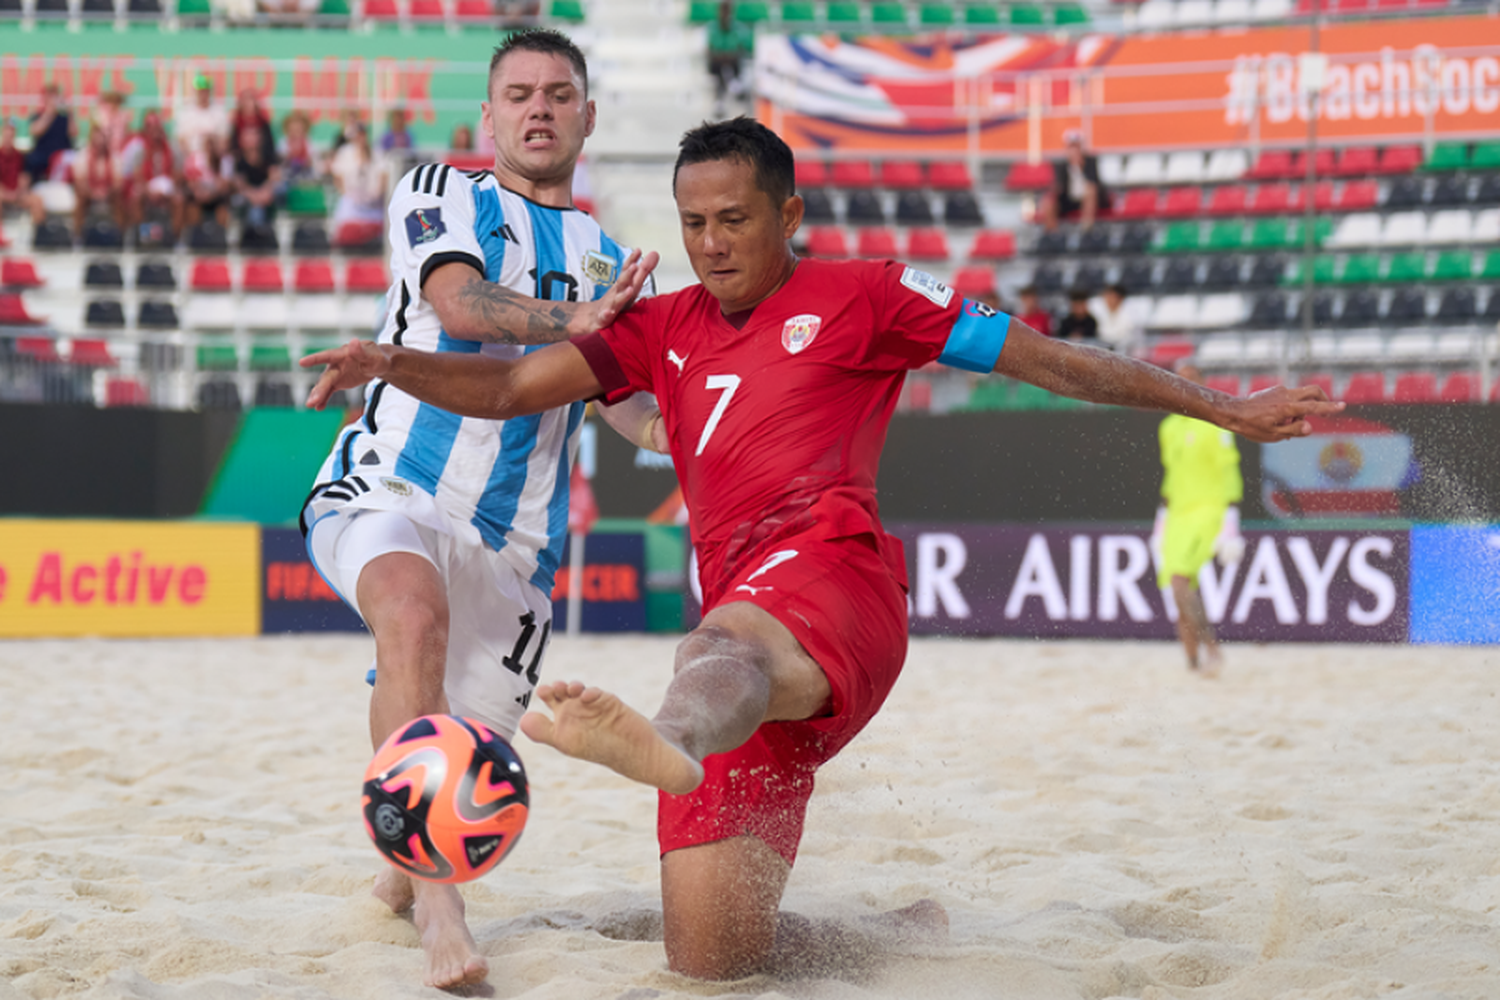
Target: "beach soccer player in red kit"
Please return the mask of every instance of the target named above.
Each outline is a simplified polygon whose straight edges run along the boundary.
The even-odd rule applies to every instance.
[[[536,692],[553,714],[527,713],[520,726],[530,738],[658,788],[665,949],[673,971],[719,980],[788,966],[829,940],[812,922],[779,911],[817,768],[844,747],[876,713],[899,676],[907,646],[906,573],[901,545],[881,528],[875,497],[877,462],[906,371],[937,361],[967,370],[1005,374],[1075,398],[1189,414],[1261,442],[1309,434],[1305,417],[1341,410],[1314,387],[1273,389],[1244,399],[1225,395],[1126,356],[1049,339],[987,306],[966,300],[927,274],[891,261],[830,262],[798,258],[790,243],[802,219],[791,150],[772,131],[745,117],[694,128],[683,139],[672,180],[686,249],[700,284],[634,303],[596,331],[600,310],[554,302],[517,302],[517,323],[558,326],[580,336],[511,361],[476,356],[427,354],[357,342],[307,358],[304,365],[327,365],[308,402],[319,407],[333,391],[377,378],[453,413],[502,419],[588,398],[619,399],[634,391],[655,393],[669,432],[673,461],[688,505],[703,585],[705,617],[677,648],[674,677],[655,716],[647,718],[605,691],[576,682],[545,683]],[[625,301],[656,261],[649,255],[627,260],[609,297]],[[889,914],[885,927],[946,921],[936,903]]]

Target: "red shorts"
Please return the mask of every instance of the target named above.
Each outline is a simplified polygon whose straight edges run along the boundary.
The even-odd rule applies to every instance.
[[[705,781],[689,796],[660,795],[658,829],[661,853],[743,835],[759,837],[790,863],[794,862],[816,769],[850,742],[878,711],[899,676],[908,646],[906,591],[877,550],[874,535],[829,539],[790,537],[767,549],[768,559],[750,565],[726,588],[724,602],[744,600],[765,610],[786,626],[823,670],[833,690],[829,714],[805,720],[764,723],[746,743],[732,751],[704,759]],[[765,568],[779,553],[797,553]],[[880,545],[900,545],[895,539],[883,538]]]

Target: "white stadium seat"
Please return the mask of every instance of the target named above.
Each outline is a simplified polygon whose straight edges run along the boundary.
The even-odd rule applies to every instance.
[[[1279,360],[1281,358],[1283,334],[1271,334],[1246,338],[1243,343],[1242,358],[1245,363],[1253,365],[1265,365]]]
[[[1474,217],[1471,238],[1477,245],[1487,245],[1500,244],[1500,207],[1478,211]]]
[[[1436,346],[1434,337],[1427,333],[1402,333],[1391,336],[1386,345],[1387,357],[1392,361],[1408,362],[1425,360],[1433,356]]]
[[[1209,182],[1225,182],[1239,180],[1249,168],[1249,155],[1242,149],[1216,150],[1210,157],[1205,171],[1205,180]]]
[[[1198,344],[1195,358],[1199,364],[1205,367],[1226,367],[1243,363],[1243,342],[1239,336],[1226,334],[1216,334],[1205,339]]]
[[[239,307],[240,326],[247,330],[266,330],[284,332],[289,325],[290,315],[285,294],[247,294],[242,297]]]
[[[224,295],[201,294],[189,296],[179,319],[183,328],[191,330],[232,330],[235,326],[235,312],[232,298]]]
[[[1374,333],[1362,334],[1347,334],[1337,339],[1337,357],[1340,362],[1347,363],[1374,362],[1385,358],[1386,348],[1384,339],[1380,334]]]
[[[1389,246],[1417,244],[1425,241],[1426,233],[1426,218],[1422,212],[1399,212],[1386,217],[1381,238],[1383,244]]]
[[[1161,28],[1171,25],[1175,19],[1175,5],[1172,0],[1144,0],[1137,12],[1137,25],[1143,28]]]
[[[1252,5],[1251,0],[1219,0],[1214,6],[1213,20],[1217,23],[1241,24],[1252,19]]]
[[[292,316],[293,322],[297,329],[305,331],[340,330],[345,326],[344,320],[345,312],[343,298],[337,295],[324,294],[318,295],[308,294],[296,296]]]
[[[1341,218],[1326,244],[1331,247],[1359,247],[1375,245],[1381,243],[1381,219],[1376,213],[1354,213]]]
[[[1123,183],[1130,185],[1150,185],[1162,183],[1165,171],[1163,154],[1147,152],[1131,154],[1126,162]]]
[[[1190,295],[1168,295],[1158,299],[1153,309],[1149,325],[1158,329],[1178,329],[1191,328],[1197,325],[1198,304],[1197,297]]]
[[[1324,334],[1315,334],[1308,339],[1306,346],[1306,357],[1316,361],[1330,361],[1338,358],[1340,337]]]
[[[1214,18],[1213,5],[1212,0],[1179,0],[1174,13],[1174,24],[1186,26],[1208,25]]]
[[[1474,359],[1480,346],[1479,337],[1468,331],[1443,333],[1436,337],[1432,353],[1435,358],[1445,361],[1466,361]]]
[[[1248,315],[1248,307],[1245,295],[1237,293],[1220,293],[1205,296],[1199,306],[1197,321],[1199,327],[1212,329],[1232,327],[1244,322]]]
[[[1098,156],[1097,163],[1100,180],[1107,187],[1119,186],[1124,180],[1124,157],[1119,154],[1102,154]]]
[[[1253,15],[1256,20],[1278,20],[1290,16],[1293,6],[1292,0],[1254,0]]]
[[[1167,184],[1199,184],[1205,179],[1205,167],[1203,153],[1195,151],[1180,151],[1171,153],[1166,162],[1164,178]]]
[[[1473,221],[1470,211],[1463,209],[1453,209],[1436,212],[1429,222],[1426,234],[1426,241],[1431,244],[1446,244],[1467,243],[1472,239]]]

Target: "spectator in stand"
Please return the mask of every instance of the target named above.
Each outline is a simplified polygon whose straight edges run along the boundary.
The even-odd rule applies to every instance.
[[[1141,347],[1144,333],[1142,324],[1134,309],[1126,303],[1127,291],[1121,284],[1111,284],[1104,289],[1101,296],[1101,306],[1097,317],[1098,337],[1102,345],[1123,354],[1138,354]]]
[[[1024,324],[1046,336],[1053,336],[1053,320],[1051,314],[1041,307],[1038,293],[1035,287],[1029,285],[1018,290],[1019,311],[1014,315]]]
[[[279,156],[283,185],[289,185],[316,180],[320,173],[319,164],[309,141],[310,121],[304,112],[294,110],[284,117],[282,125],[283,136],[279,148]]]
[[[1063,160],[1054,165],[1054,176],[1051,188],[1042,205],[1044,227],[1052,231],[1061,221],[1077,217],[1080,228],[1089,229],[1100,213],[1110,206],[1109,192],[1099,178],[1097,158],[1085,151],[1081,134],[1071,130],[1065,137],[1066,154]]]
[[[179,186],[178,163],[158,110],[150,109],[143,112],[140,132],[127,147],[126,161],[130,164],[126,171],[125,197],[127,222],[133,227],[165,225],[171,234],[180,232],[183,218],[184,196]],[[161,241],[142,238],[141,243]]]
[[[726,113],[726,98],[742,98],[746,90],[742,76],[745,59],[754,51],[754,33],[750,26],[734,19],[732,2],[721,0],[716,21],[709,26],[707,43],[708,69],[715,82],[715,115],[721,117]]]
[[[1069,293],[1069,309],[1059,323],[1055,334],[1057,338],[1096,344],[1099,336],[1097,320],[1089,310],[1089,291],[1082,289],[1076,289]]]
[[[208,140],[211,135],[227,141],[229,130],[229,117],[225,108],[214,100],[212,81],[205,74],[198,74],[194,81],[194,94],[193,103],[177,111],[174,122],[176,140],[184,156],[206,154],[208,150]]]
[[[45,216],[45,211],[40,199],[31,192],[30,179],[24,170],[25,155],[15,145],[17,130],[15,123],[7,117],[0,126],[0,208],[15,206],[29,212],[34,224],[40,224]]]
[[[233,193],[234,159],[227,154],[227,141],[217,134],[209,133],[204,136],[204,147],[198,152],[190,154],[184,158],[183,176],[187,191],[185,221],[190,225],[195,225],[204,217],[211,218],[222,226],[227,226],[230,197]]]
[[[246,87],[240,93],[238,102],[229,122],[229,152],[237,157],[241,151],[242,137],[247,129],[255,129],[261,136],[260,151],[274,163],[276,156],[276,142],[269,116],[262,106],[259,93]]]
[[[334,157],[330,170],[339,196],[333,216],[334,229],[348,222],[368,222],[384,224],[387,178],[385,165],[373,155],[367,128],[357,122],[353,137],[341,145]]]
[[[341,127],[335,134],[329,148],[330,172],[332,160],[347,142],[354,138],[357,131],[364,127],[360,120],[360,113],[354,109],[346,109],[341,116]]]
[[[44,84],[41,95],[41,107],[30,116],[28,130],[33,144],[24,161],[24,170],[32,184],[47,180],[54,155],[73,149],[76,138],[76,123],[63,103],[57,83]]]
[[[246,125],[241,129],[234,167],[234,192],[233,201],[244,223],[251,226],[268,226],[273,220],[280,181],[280,170],[273,158],[272,151],[264,146],[263,131],[254,125]]]
[[[380,138],[380,149],[382,153],[402,155],[414,148],[414,139],[408,127],[409,119],[408,112],[400,107],[390,111],[387,120],[387,130]]]
[[[95,124],[90,127],[88,142],[73,163],[75,195],[74,217],[75,233],[81,234],[90,214],[102,211],[122,230],[125,224],[123,195],[124,189],[124,176],[117,156],[110,150],[108,133]]]
[[[450,139],[450,150],[454,152],[475,152],[475,142],[473,128],[467,123],[461,122],[454,126]]]
[[[111,152],[117,157],[123,156],[128,144],[133,137],[131,125],[131,114],[125,106],[124,95],[115,91],[107,91],[102,93],[91,117],[91,128],[98,128],[105,132]]]

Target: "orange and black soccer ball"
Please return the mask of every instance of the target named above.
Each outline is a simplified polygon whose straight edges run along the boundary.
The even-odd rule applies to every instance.
[[[474,719],[431,714],[413,720],[392,733],[376,753],[366,771],[363,792],[363,816],[368,835],[387,861],[412,877],[432,882],[459,883],[479,878],[495,867],[512,850],[527,821],[529,803],[528,782],[520,759],[505,739]]]

